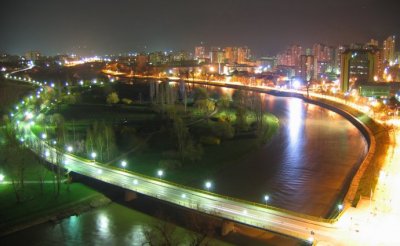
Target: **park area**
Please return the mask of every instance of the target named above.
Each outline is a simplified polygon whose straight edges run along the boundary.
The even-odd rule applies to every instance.
[[[137,85],[129,85],[121,82],[112,84],[82,88],[78,86],[60,90],[62,94],[53,93],[52,99],[55,103],[50,109],[42,110],[39,119],[32,129],[38,137],[46,136],[46,141],[54,142],[58,148],[75,155],[88,159],[94,159],[99,163],[151,176],[158,176],[161,169],[163,179],[181,184],[200,187],[205,179],[236,163],[254,150],[269,141],[278,130],[279,123],[277,118],[263,109],[259,94],[239,90],[231,94],[217,94],[203,87],[187,87],[183,94],[176,83],[160,82],[141,82]]]

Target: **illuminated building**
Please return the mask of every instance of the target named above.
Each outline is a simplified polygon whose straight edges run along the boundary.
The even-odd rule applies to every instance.
[[[185,61],[190,60],[191,56],[189,53],[190,52],[184,51],[177,51],[179,52],[174,52],[172,55],[172,60],[175,61]]]
[[[250,49],[246,46],[242,47],[239,47],[237,50],[237,63],[240,64],[245,64],[250,58]]]
[[[225,59],[225,54],[223,50],[222,50],[218,47],[212,47],[210,53],[210,62],[214,64],[219,63],[224,63]]]
[[[390,64],[395,62],[395,36],[389,36],[383,43],[383,60],[386,64]]]
[[[310,81],[314,76],[315,71],[314,68],[314,56],[312,55],[301,55],[300,62],[300,75],[304,82],[305,81]]]
[[[204,59],[206,54],[206,50],[204,46],[196,46],[195,48],[195,52],[194,57],[196,60],[203,59]]]
[[[165,63],[165,55],[161,52],[153,52],[149,54],[149,63],[151,63],[153,65],[159,65]]]
[[[360,49],[347,49],[342,53],[341,58],[341,75],[340,84],[342,92],[346,92],[350,89],[360,85],[365,84],[369,82],[373,82],[377,67],[376,50]]]
[[[379,46],[379,41],[374,39],[372,39],[365,45],[372,47],[378,48]]]
[[[276,67],[277,63],[277,58],[275,57],[261,57],[258,61],[257,59],[257,64],[258,66],[262,66],[265,70],[266,71],[271,71]]]
[[[232,64],[236,63],[238,59],[238,52],[237,47],[226,47],[225,50],[225,58],[227,63]]]
[[[314,63],[314,67],[315,71],[314,75],[314,79],[318,79],[322,76],[326,74],[328,70],[332,71],[333,66],[334,68],[335,62],[334,58],[335,56],[335,51],[332,47],[322,44],[318,43],[313,45]]]
[[[289,66],[296,67],[300,67],[300,57],[302,54],[302,47],[298,45],[293,45],[290,47],[284,52],[277,55],[278,65]]]
[[[40,52],[36,51],[29,51],[25,53],[25,57],[27,60],[36,61],[40,58],[41,55]]]

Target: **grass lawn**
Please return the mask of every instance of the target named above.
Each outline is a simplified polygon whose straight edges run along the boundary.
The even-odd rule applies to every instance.
[[[44,191],[42,195],[40,192],[40,187],[38,183],[33,184],[25,184],[25,200],[18,204],[11,184],[0,184],[0,230],[3,224],[15,224],[20,222],[32,220],[49,214],[56,211],[65,209],[81,200],[99,195],[99,193],[79,183],[72,183],[70,186],[70,191],[67,191],[67,185],[63,183],[60,195],[57,197],[54,191],[54,186],[51,182],[44,185]]]

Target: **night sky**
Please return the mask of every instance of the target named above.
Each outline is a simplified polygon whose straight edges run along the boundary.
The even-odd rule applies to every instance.
[[[84,55],[95,54],[104,54],[163,50],[191,50],[202,41],[208,46],[236,46],[247,45],[258,55],[273,55],[291,44],[298,44],[307,47],[317,42],[325,43],[330,45],[347,44],[356,42],[365,43],[372,37],[381,41],[390,35],[400,36],[400,0],[239,0],[205,0],[201,1],[181,0],[146,0],[142,1],[126,0],[71,0],[67,1],[49,0],[1,0],[0,17],[0,52],[22,54],[29,50],[37,50],[48,55],[70,52]]]

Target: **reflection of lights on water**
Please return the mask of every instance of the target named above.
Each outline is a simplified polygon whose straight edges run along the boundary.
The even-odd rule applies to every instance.
[[[109,222],[110,222],[108,217],[106,215],[102,214],[101,213],[98,217],[97,222],[97,226],[101,232],[106,233],[110,232],[109,231]],[[106,236],[105,234],[104,236]]]
[[[298,99],[290,99],[289,102],[289,107],[288,126],[290,139],[290,143],[293,144],[297,143],[299,134],[300,132],[300,127],[302,126],[303,122],[302,113],[303,115],[303,109],[302,105],[303,105],[302,101]]]

